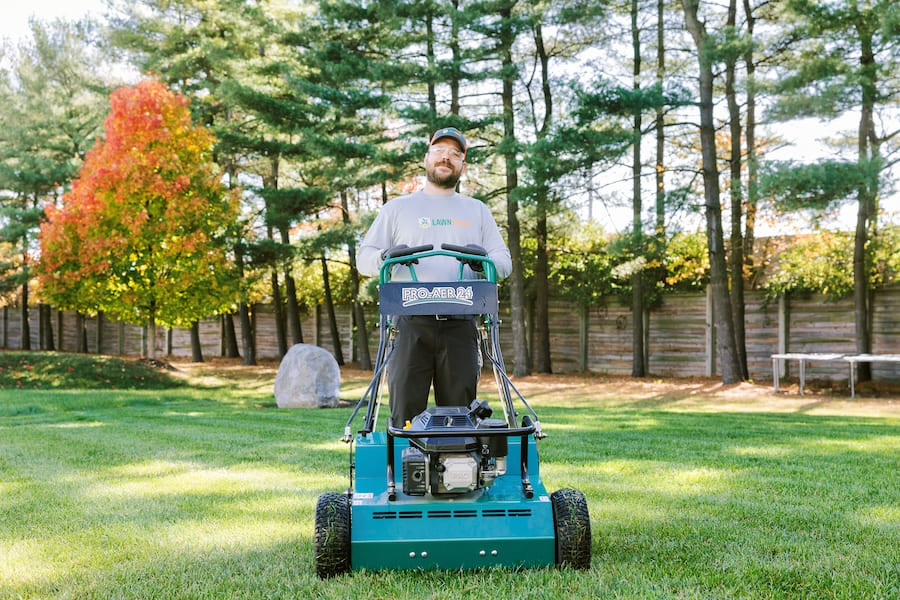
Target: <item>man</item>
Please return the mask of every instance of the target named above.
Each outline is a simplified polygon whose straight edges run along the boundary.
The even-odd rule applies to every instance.
[[[391,200],[384,206],[359,247],[357,261],[360,272],[372,276],[378,275],[387,251],[398,245],[417,246],[431,244],[438,250],[444,243],[473,247],[474,253],[484,252],[494,262],[498,277],[506,277],[512,269],[510,254],[487,206],[476,199],[457,193],[456,186],[466,167],[467,142],[459,129],[448,127],[433,133],[424,161],[426,182],[423,190]],[[394,323],[397,331],[388,372],[392,425],[403,427],[426,408],[430,388],[433,383],[436,405],[467,405],[475,398],[481,363],[479,340],[475,319],[471,315],[441,316],[402,316]],[[421,259],[415,268],[418,281],[457,281],[460,263],[453,257],[435,256]],[[395,265],[391,279],[398,281],[411,279],[408,267]],[[470,265],[464,268],[464,277],[476,279],[477,275]]]

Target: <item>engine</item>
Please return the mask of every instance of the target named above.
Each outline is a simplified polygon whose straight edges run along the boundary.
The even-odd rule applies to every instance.
[[[492,412],[485,401],[474,400],[469,407],[432,407],[417,416],[410,425],[410,430],[426,432],[451,432],[456,429],[464,431],[460,436],[424,436],[410,439],[410,447],[403,450],[401,459],[403,492],[408,495],[420,496],[429,493],[433,495],[462,494],[490,486],[495,479],[506,473],[508,448],[507,437],[503,435],[471,435],[473,429],[504,429],[509,427],[504,419],[490,419]]]

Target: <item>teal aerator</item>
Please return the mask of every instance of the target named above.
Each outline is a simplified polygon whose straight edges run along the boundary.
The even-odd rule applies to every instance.
[[[322,494],[317,501],[315,520],[315,562],[317,574],[324,579],[353,570],[410,569],[466,569],[498,566],[515,567],[567,566],[584,570],[591,566],[590,523],[585,495],[575,489],[562,489],[548,495],[540,476],[536,441],[544,437],[538,417],[507,376],[500,351],[496,267],[487,256],[474,253],[471,248],[444,244],[439,251],[428,245],[396,251],[385,260],[380,277],[380,339],[372,382],[348,419],[342,440],[350,444],[350,486],[346,492]],[[388,426],[378,432],[377,421],[386,368],[392,350],[391,319],[397,315],[440,315],[470,314],[479,316],[483,352],[492,365],[502,407],[502,418],[495,417],[487,401],[476,399],[467,406],[430,407],[404,429]],[[429,256],[450,256],[460,261],[459,280],[452,282],[417,282],[413,264]],[[463,261],[482,261],[485,280],[463,280]],[[391,270],[398,264],[409,268],[412,281],[390,282]],[[362,428],[352,435],[352,424],[364,406],[365,418]],[[521,416],[516,412],[513,394],[518,398],[526,413]]]

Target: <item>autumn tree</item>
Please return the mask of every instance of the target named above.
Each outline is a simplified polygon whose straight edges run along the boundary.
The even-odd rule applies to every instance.
[[[142,71],[156,74],[172,88],[180,91],[191,98],[191,109],[200,122],[212,128],[216,135],[215,160],[229,176],[229,181],[253,181],[272,194],[281,194],[283,173],[291,170],[282,164],[283,156],[277,140],[261,153],[260,146],[274,141],[268,131],[248,131],[254,124],[233,92],[236,82],[249,89],[266,86],[259,74],[267,69],[275,80],[284,56],[278,53],[278,35],[285,27],[294,27],[297,14],[306,10],[310,2],[288,4],[269,2],[249,3],[242,0],[184,0],[177,2],[162,0],[111,0],[112,13],[107,34],[110,44],[125,53]],[[290,272],[292,263],[288,245],[275,239],[276,233],[282,241],[288,236],[279,217],[272,219],[268,209],[273,203],[257,194],[245,193],[243,214],[252,217],[232,236],[232,245],[245,291],[254,288],[257,276],[268,274],[271,282],[270,295],[277,314],[277,334],[280,350],[287,352],[285,321],[289,322],[294,342],[302,341],[297,301]],[[255,337],[250,296],[245,295],[235,308],[241,325],[241,344],[245,364],[255,364]],[[234,329],[233,314],[223,315],[226,355],[235,357],[239,354],[236,343],[232,343]],[[288,316],[284,318],[279,272],[282,268]]]
[[[237,198],[226,190],[211,160],[214,137],[204,128],[192,124],[188,99],[170,91],[160,82],[147,80],[135,86],[117,89],[111,96],[111,110],[104,124],[105,135],[88,154],[71,191],[63,196],[61,206],[48,205],[41,229],[40,281],[42,298],[62,308],[94,313],[100,311],[127,322],[147,324],[149,331],[148,356],[155,357],[156,324],[187,327],[199,319],[232,308],[238,299],[237,280],[222,244],[224,234],[237,218]]]

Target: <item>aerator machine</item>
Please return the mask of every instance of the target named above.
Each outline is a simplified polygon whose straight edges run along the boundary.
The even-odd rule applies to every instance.
[[[500,350],[496,267],[490,259],[471,248],[444,244],[438,251],[429,245],[395,251],[387,257],[380,271],[380,337],[373,379],[348,419],[342,440],[350,446],[350,485],[346,492],[325,493],[318,499],[315,515],[315,567],[321,579],[354,570],[415,569],[468,569],[500,566],[518,568],[553,566],[589,569],[591,560],[591,533],[586,499],[580,491],[566,487],[548,495],[540,476],[537,441],[545,437],[538,416],[507,376]],[[462,400],[459,406],[430,407],[402,429],[389,423],[379,431],[377,423],[392,345],[392,318],[404,315],[472,315],[478,320],[482,351],[492,367],[503,415],[496,415],[486,399]],[[437,255],[454,257],[461,263],[457,282],[418,282],[413,268],[418,260]],[[485,279],[463,280],[463,266],[480,261]],[[392,268],[398,264],[409,267],[412,281],[390,281]],[[352,434],[353,421],[365,409],[363,426]]]

